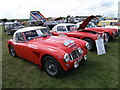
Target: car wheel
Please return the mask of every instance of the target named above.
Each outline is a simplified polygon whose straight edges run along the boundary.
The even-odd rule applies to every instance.
[[[112,36],[108,33],[106,33],[108,40],[108,42],[112,40]]]
[[[61,75],[63,72],[63,70],[59,63],[58,63],[56,59],[51,56],[46,56],[44,59],[44,68],[48,75],[52,76],[53,77],[57,77],[61,76]]]
[[[13,57],[17,56],[14,48],[11,44],[9,47],[9,51],[10,53]]]
[[[86,39],[82,39],[88,42],[90,46],[89,45],[90,49],[89,48],[90,51],[95,50],[95,45],[94,41],[88,38],[84,38]]]

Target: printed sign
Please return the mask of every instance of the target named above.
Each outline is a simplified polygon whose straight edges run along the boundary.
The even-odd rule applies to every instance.
[[[104,40],[103,39],[100,39],[95,41],[96,42],[97,52],[98,55],[106,54],[104,43]]]

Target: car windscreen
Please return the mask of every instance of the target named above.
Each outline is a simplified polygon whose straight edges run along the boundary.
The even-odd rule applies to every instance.
[[[90,22],[89,24],[88,22],[87,28],[90,28],[97,27],[94,23]]]
[[[27,42],[28,41],[32,39],[44,36],[53,35],[48,31],[50,30],[44,29],[38,29],[36,30],[35,30],[24,32]]]
[[[68,25],[67,27],[66,25],[68,32],[77,30],[77,26],[75,25]]]
[[[113,26],[117,26],[117,22],[110,22],[110,25]]]

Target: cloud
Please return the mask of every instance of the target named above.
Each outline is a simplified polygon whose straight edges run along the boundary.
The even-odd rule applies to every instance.
[[[101,3],[101,6],[104,7],[110,7],[114,4],[111,2],[107,2],[105,3]]]
[[[108,14],[113,13],[111,14],[116,14],[118,10],[118,0],[88,0],[90,1],[86,0],[3,0],[0,4],[1,4],[0,7],[0,18],[29,18],[30,12],[31,11],[39,11],[46,17],[55,17],[71,15],[72,16],[91,15],[99,15]]]

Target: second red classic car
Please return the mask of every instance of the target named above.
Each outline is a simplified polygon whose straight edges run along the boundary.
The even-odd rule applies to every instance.
[[[61,23],[63,24],[59,24],[55,26],[54,26],[51,32],[53,35],[58,36],[62,35],[70,37],[72,37],[80,39],[87,41],[90,45],[90,50],[92,50],[96,49],[95,40],[101,39],[101,37],[104,41],[104,43],[107,43],[108,41],[107,35],[106,34],[101,32],[91,31],[84,30],[84,28],[78,29],[77,31],[77,27],[76,24],[66,23]],[[85,25],[84,27],[86,27]]]
[[[93,28],[91,24],[91,27],[86,28],[85,30],[92,31],[97,31],[106,33],[107,37],[108,37],[108,41],[112,41],[110,40],[114,39],[119,35],[118,30],[119,29],[111,28],[98,27],[94,25],[94,26]]]
[[[27,28],[20,29],[15,32],[12,39],[8,40],[8,48],[11,55],[15,57],[16,56],[22,57],[23,58],[29,61],[39,65],[43,67],[45,70],[50,76],[57,77],[61,75],[63,71],[66,71],[73,67],[77,68],[78,67],[80,62],[87,59],[86,55],[89,48],[90,48],[88,43],[85,41],[78,39],[68,37],[64,37],[52,36],[52,35],[46,27],[25,27]]]
[[[98,26],[93,23],[94,22],[89,22],[93,19],[90,17],[89,16],[86,20],[82,22],[80,22],[76,24],[78,28],[79,26],[80,28],[80,24],[81,25],[84,23],[89,23],[85,25],[87,26],[84,28],[84,30],[89,31],[93,31],[106,33],[107,37],[108,37],[108,41],[110,41],[119,35],[118,31],[119,30],[115,28],[101,27],[96,27]],[[88,18],[89,20],[90,21],[86,21]],[[93,16],[94,18],[96,17],[94,16]]]

